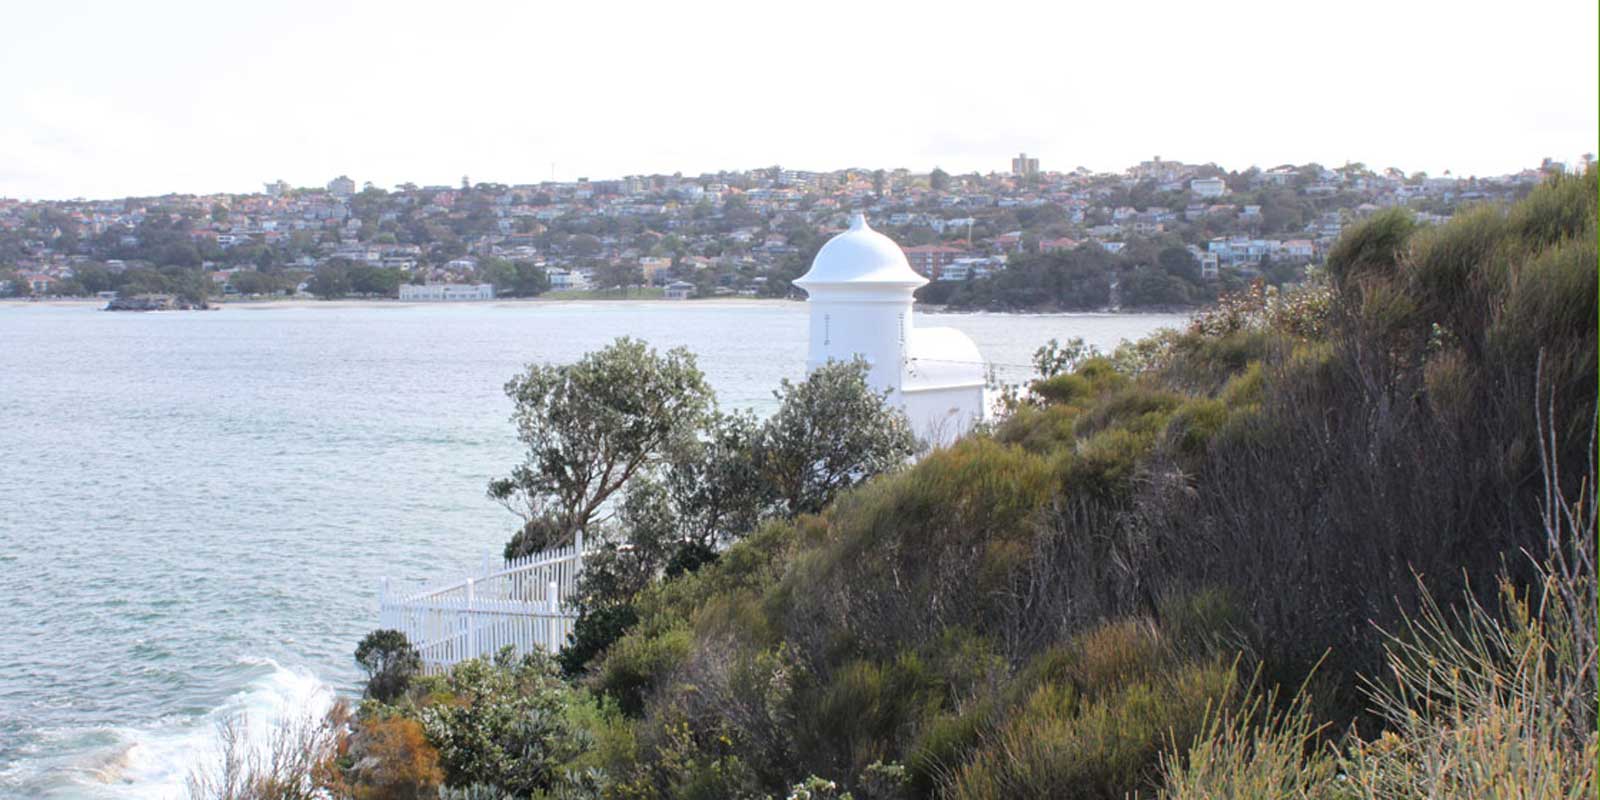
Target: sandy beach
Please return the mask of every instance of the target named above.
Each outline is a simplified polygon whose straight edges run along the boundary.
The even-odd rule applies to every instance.
[[[587,298],[507,298],[488,301],[454,301],[407,302],[386,298],[373,298],[326,300],[290,297],[286,298],[211,301],[214,308],[260,310],[283,309],[341,309],[370,307],[465,306],[505,307],[537,305],[562,305],[604,303],[624,303],[657,305],[714,306],[731,306],[788,305],[796,301],[765,298],[712,298],[681,301],[656,298],[605,297]],[[32,307],[103,307],[107,301],[97,298],[62,298],[32,299],[0,298],[0,309]]]

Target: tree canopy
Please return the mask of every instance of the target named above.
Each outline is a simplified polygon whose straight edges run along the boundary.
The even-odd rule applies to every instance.
[[[512,420],[527,453],[508,476],[491,481],[487,493],[530,523],[544,522],[562,543],[601,517],[607,500],[640,471],[662,459],[672,442],[695,435],[710,411],[713,396],[691,353],[680,347],[661,355],[640,340],[624,337],[570,365],[534,364],[506,384],[505,392],[515,403]]]

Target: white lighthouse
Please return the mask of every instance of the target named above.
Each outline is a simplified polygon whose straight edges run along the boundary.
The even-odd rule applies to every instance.
[[[870,228],[860,213],[853,215],[849,230],[830,239],[819,251],[807,273],[793,283],[808,292],[810,313],[809,370],[831,361],[847,361],[859,355],[870,365],[868,380],[876,389],[889,391],[889,401],[906,412],[916,434],[934,443],[947,444],[982,418],[985,379],[982,359],[976,346],[963,332],[950,328],[915,328],[912,315],[913,291],[928,281],[911,269],[903,251],[894,241]]]

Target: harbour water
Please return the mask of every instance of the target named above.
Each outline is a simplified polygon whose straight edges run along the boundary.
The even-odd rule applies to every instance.
[[[235,305],[214,312],[104,313],[89,305],[0,304],[0,798],[177,798],[194,760],[206,757],[217,721],[244,712],[257,725],[322,707],[336,694],[358,691],[353,646],[374,625],[380,577],[418,578],[465,570],[501,547],[516,519],[484,496],[485,484],[519,456],[501,386],[528,361],[569,361],[624,334],[663,348],[685,345],[696,354],[723,407],[770,412],[779,380],[803,376],[807,320],[803,303],[737,302]],[[968,332],[1005,381],[1026,378],[1030,355],[1046,339],[1079,336],[1104,349],[1184,320],[1174,315],[974,315],[919,316],[917,325],[950,325]]]

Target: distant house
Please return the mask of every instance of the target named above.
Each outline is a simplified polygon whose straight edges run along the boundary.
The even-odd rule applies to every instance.
[[[1219,176],[1209,178],[1198,178],[1190,181],[1190,189],[1195,195],[1205,198],[1213,198],[1222,196],[1227,190],[1226,184]]]
[[[36,272],[28,272],[17,275],[18,279],[27,284],[33,294],[45,294],[50,292],[56,282],[56,278],[48,274]]]
[[[666,285],[664,292],[665,299],[672,300],[686,300],[693,296],[695,289],[695,285],[684,281],[674,281]]]
[[[1261,174],[1261,181],[1278,185],[1288,185],[1294,182],[1299,176],[1299,171],[1296,167],[1289,165],[1283,165],[1269,170]]]
[[[559,268],[550,268],[546,273],[550,281],[550,288],[557,291],[566,290],[581,290],[589,287],[589,280],[583,272]]]
[[[647,284],[654,284],[660,276],[672,267],[672,259],[664,257],[640,257],[639,262],[644,279]]]
[[[1303,239],[1285,241],[1282,246],[1282,252],[1288,258],[1300,260],[1311,260],[1314,255],[1314,246],[1312,241]]]
[[[495,292],[493,284],[473,284],[401,284],[399,288],[399,299],[403,301],[477,301],[494,299]]]
[[[998,257],[975,258],[960,258],[953,261],[942,270],[938,280],[954,282],[985,278],[1004,266],[1004,260]]]
[[[1039,249],[1041,253],[1063,252],[1072,250],[1079,246],[1079,241],[1067,237],[1055,238],[1057,239],[1044,240],[1039,242]]]

